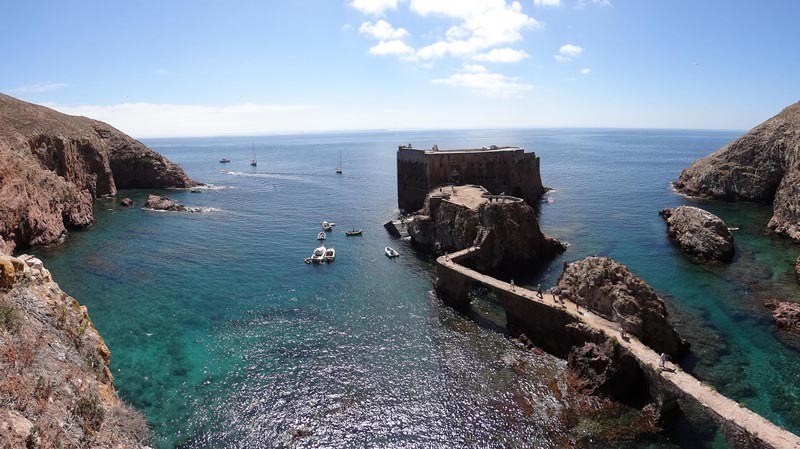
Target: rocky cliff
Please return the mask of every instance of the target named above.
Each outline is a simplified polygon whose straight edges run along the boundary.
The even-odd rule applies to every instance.
[[[663,209],[659,213],[667,224],[667,234],[670,239],[677,243],[684,252],[702,261],[717,261],[728,263],[732,261],[735,252],[733,236],[724,221],[712,213],[695,207],[685,206]]]
[[[767,227],[777,234],[800,241],[800,101],[786,108],[780,113],[754,128],[743,136],[704,158],[694,162],[682,172],[679,178],[674,184],[677,190],[690,195],[721,199],[754,201],[773,205],[773,215]]]
[[[45,107],[35,105],[0,94],[0,250],[10,251],[17,246],[48,244],[61,240],[68,229],[88,227],[93,223],[92,201],[99,196],[116,194],[118,188],[149,188],[188,187],[196,184],[182,169],[148,147],[105,123],[83,117],[69,116]]]
[[[657,296],[652,288],[640,278],[633,274],[623,265],[607,257],[588,257],[582,260],[569,264],[560,277],[556,287],[559,295],[597,313],[607,319],[620,323],[626,332],[638,338],[657,352],[664,352],[676,359],[688,350],[688,344],[682,340],[667,319],[667,313],[663,300]]]
[[[72,448],[143,448],[150,435],[144,418],[120,400],[115,391],[109,366],[111,353],[91,322],[86,308],[61,290],[39,260],[28,256],[15,257],[0,255],[0,448],[53,447]]]
[[[416,247],[428,252],[443,254],[447,252],[452,253],[479,244],[481,248],[480,254],[473,259],[476,269],[483,271],[492,271],[502,267],[544,263],[566,248],[561,242],[542,233],[539,227],[536,214],[532,207],[521,201],[507,202],[485,202],[475,207],[468,207],[436,196],[428,195],[424,207],[408,224],[408,230],[412,242]]]

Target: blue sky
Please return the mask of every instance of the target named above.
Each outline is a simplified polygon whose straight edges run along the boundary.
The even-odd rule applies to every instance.
[[[189,136],[358,129],[536,127],[623,127],[747,129],[800,99],[800,36],[796,22],[800,12],[799,1],[677,0],[374,0],[208,1],[139,1],[119,2],[85,1],[3,1],[1,20],[5,37],[0,42],[0,92],[67,112],[99,118],[137,137]]]

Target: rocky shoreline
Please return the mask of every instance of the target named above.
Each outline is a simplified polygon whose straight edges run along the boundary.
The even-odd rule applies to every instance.
[[[90,320],[87,309],[60,289],[40,260],[34,257],[0,255],[0,355],[0,443],[0,447],[56,447],[73,448],[84,447],[145,448],[151,434],[143,415],[124,403],[116,393],[110,368],[110,351]]]
[[[32,104],[0,94],[0,250],[8,252],[31,245],[44,245],[61,242],[68,230],[90,227],[93,222],[92,203],[97,197],[117,195],[117,189],[134,188],[185,188],[197,185],[182,169],[140,142],[104,123],[86,118],[66,115],[45,107]]]

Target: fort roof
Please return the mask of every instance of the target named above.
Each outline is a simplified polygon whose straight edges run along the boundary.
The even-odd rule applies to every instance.
[[[415,148],[405,145],[399,147],[400,150],[410,150],[423,152],[427,155],[430,154],[448,154],[471,153],[484,153],[501,152],[520,151],[524,151],[524,149],[520,147],[508,146],[498,146],[494,145],[481,148],[463,149],[439,149],[436,146],[432,149],[423,149]]]

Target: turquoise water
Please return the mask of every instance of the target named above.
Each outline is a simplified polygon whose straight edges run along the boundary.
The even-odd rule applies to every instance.
[[[681,333],[692,342],[696,355],[686,366],[727,394],[794,432],[800,431],[800,373],[797,353],[774,335],[759,301],[766,296],[798,298],[792,267],[798,248],[763,234],[770,210],[762,206],[712,203],[703,205],[736,226],[737,260],[728,267],[696,266],[667,242],[658,209],[689,202],[671,191],[668,184],[690,160],[706,155],[739,133],[704,131],[501,130],[495,131],[387,132],[239,138],[148,140],[147,144],[183,166],[193,178],[221,187],[198,194],[180,191],[161,192],[185,204],[219,209],[205,214],[158,213],[117,207],[113,200],[99,200],[95,208],[97,222],[91,230],[72,233],[62,247],[38,251],[62,287],[89,307],[91,317],[112,350],[112,367],[121,396],[146,413],[161,447],[559,447],[568,431],[561,416],[564,361],[520,350],[504,335],[497,309],[483,304],[466,317],[442,305],[431,294],[432,262],[414,255],[406,243],[389,238],[381,224],[396,214],[395,150],[398,144],[451,147],[503,144],[525,146],[541,155],[544,184],[553,188],[541,206],[541,226],[548,233],[570,243],[565,260],[604,253],[626,264],[665,296]],[[301,260],[311,254],[322,219],[338,223],[327,244],[337,249],[337,260],[331,265],[309,266]],[[678,434],[638,442],[634,445],[702,447],[718,444],[718,437],[688,442]],[[563,259],[557,259],[549,270],[526,281],[554,284]],[[255,170],[248,166],[251,141],[255,143],[260,166]],[[398,260],[388,260],[381,251],[390,244],[403,254]],[[344,229],[363,227],[364,237],[344,237]],[[343,152],[344,175],[333,174],[339,151]],[[140,206],[149,191],[126,191]],[[219,165],[221,156],[232,158],[232,164]]]

